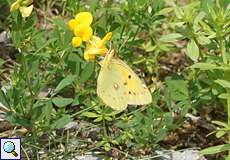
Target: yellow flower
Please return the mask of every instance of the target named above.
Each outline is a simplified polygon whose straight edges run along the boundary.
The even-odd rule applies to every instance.
[[[75,17],[75,19],[71,19],[68,23],[68,25],[70,29],[71,30],[73,31],[76,26],[82,24],[84,24],[86,26],[90,26],[93,20],[93,15],[92,17],[91,13],[87,12],[82,12],[78,13]]]
[[[79,37],[83,40],[81,41],[87,41],[91,39],[93,32],[92,28],[91,27],[84,24],[79,24],[81,25],[77,25],[74,29],[74,32],[75,36]]]
[[[93,20],[93,16],[88,12],[81,12],[77,14],[74,19],[71,19],[68,23],[68,25],[71,31],[73,31],[75,36],[72,40],[72,45],[75,47],[80,46],[83,40],[84,41],[88,41],[92,38],[93,32],[92,28],[90,26]],[[78,37],[77,39],[75,38]]]
[[[82,41],[83,40],[79,37],[73,37],[72,40],[72,45],[73,47],[77,47],[81,45]]]
[[[18,9],[20,10],[22,17],[24,17],[25,18],[30,16],[32,12],[33,8],[33,5],[31,5],[27,7],[23,7],[23,6]]]
[[[20,6],[20,1],[17,0],[17,1],[12,4],[10,10],[11,12],[14,11],[18,10]]]
[[[93,36],[92,40],[88,41],[86,45],[86,48],[84,54],[84,59],[87,61],[91,61],[95,60],[96,55],[105,55],[108,50],[105,45],[107,42],[108,41],[112,38],[112,33],[110,32],[106,34],[103,38],[103,39],[98,38],[100,37],[94,36]]]
[[[81,12],[79,13],[75,16],[76,24],[84,24],[90,26],[93,20],[93,17],[91,13],[89,12]]]
[[[23,1],[22,2],[22,6],[27,6],[32,4],[33,2],[33,0],[25,0]]]
[[[75,19],[71,19],[70,21],[69,19],[68,25],[71,31],[72,30],[73,31],[75,26],[77,26],[77,23]]]
[[[10,10],[11,12],[15,11],[19,9],[20,12],[22,16],[23,17],[25,18],[30,16],[32,12],[33,8],[33,5],[31,5],[33,2],[33,0],[23,0],[25,1],[21,0],[16,0],[11,6]]]

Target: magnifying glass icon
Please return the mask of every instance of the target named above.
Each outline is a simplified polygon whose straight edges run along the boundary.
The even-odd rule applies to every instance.
[[[13,142],[9,141],[8,141],[3,144],[3,148],[5,152],[10,153],[15,157],[19,156],[18,155],[15,151],[15,146]]]

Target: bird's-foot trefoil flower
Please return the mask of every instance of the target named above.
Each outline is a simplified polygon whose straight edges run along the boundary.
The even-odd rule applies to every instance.
[[[94,36],[93,36],[91,40],[89,40],[86,44],[86,48],[84,52],[84,59],[87,61],[91,61],[95,60],[96,55],[104,55],[106,54],[108,50],[106,46],[106,44],[110,39],[111,41],[112,36],[112,32],[107,33],[102,39],[100,37]]]
[[[112,37],[112,33],[110,32],[105,35],[102,39],[100,37],[93,35],[93,31],[90,25],[92,24],[93,18],[92,14],[88,12],[81,12],[77,14],[74,19],[69,20],[68,25],[70,30],[73,32],[74,36],[72,39],[72,46],[75,47],[79,47],[84,41],[86,44],[86,48],[84,51],[84,59],[87,61],[94,61],[96,57],[96,55],[99,55],[104,56],[108,51],[106,44]]]
[[[72,41],[72,45],[75,47],[77,47],[81,45],[82,41],[88,42],[92,37],[93,33],[91,26],[90,26],[93,20],[93,16],[88,12],[81,12],[77,14],[74,19],[71,19],[68,23],[68,25],[71,31],[73,31],[75,37],[73,37]]]
[[[11,6],[10,11],[12,12],[18,10],[19,10],[22,16],[23,17],[25,18],[30,16],[32,12],[33,8],[33,0],[16,0]]]

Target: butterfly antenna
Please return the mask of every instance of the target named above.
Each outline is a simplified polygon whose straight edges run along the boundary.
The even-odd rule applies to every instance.
[[[118,57],[116,52],[114,51],[114,49],[112,49],[112,42],[109,42],[109,50],[108,53],[112,53],[114,55],[114,57]],[[113,52],[113,53],[112,52]]]

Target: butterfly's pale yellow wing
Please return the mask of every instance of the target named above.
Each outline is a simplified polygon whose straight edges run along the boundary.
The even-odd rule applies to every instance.
[[[132,70],[129,66],[119,59],[113,57],[113,52],[112,54],[108,53],[101,64],[102,66],[101,70],[98,77],[97,84],[97,92],[98,96],[102,99],[105,104],[116,110],[124,110],[127,106],[129,104],[138,105],[151,103],[152,102],[152,98],[150,93],[146,86]]]
[[[128,96],[126,92],[128,88],[121,85],[125,80],[123,76],[122,78],[120,71],[113,67],[114,66],[110,63],[109,62],[108,66],[102,66],[102,67],[97,80],[97,92],[98,96],[102,99],[105,104],[109,106],[115,110],[124,110],[127,106],[127,96]]]
[[[127,89],[126,91],[129,96],[128,101],[127,103],[130,104],[135,105],[139,105],[148,104],[152,102],[152,97],[147,87],[140,79],[130,67],[121,60],[119,59],[112,59],[111,65],[114,66],[111,68],[115,68],[120,71],[120,76],[124,77],[125,78],[125,82],[123,84],[127,85]]]

